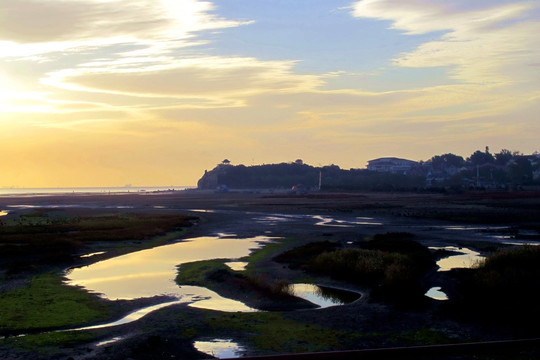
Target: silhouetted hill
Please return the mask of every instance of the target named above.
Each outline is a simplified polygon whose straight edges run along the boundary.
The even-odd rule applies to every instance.
[[[326,190],[408,190],[425,186],[425,177],[421,176],[385,173],[359,169],[344,170],[335,165],[316,167],[301,163],[294,163],[286,163],[250,166],[239,165],[235,166],[228,163],[220,164],[210,171],[206,172],[198,182],[198,189],[291,189],[296,186],[298,192],[319,189],[319,179],[321,179],[321,189]]]
[[[523,186],[540,186],[540,153],[536,152],[529,155],[504,149],[492,155],[487,146],[485,151],[476,151],[467,159],[451,153],[437,155],[426,161],[415,161],[393,157],[386,157],[370,160],[366,169],[356,169],[344,170],[335,165],[316,167],[305,164],[299,159],[291,163],[285,163],[253,166],[233,165],[226,159],[210,171],[206,171],[198,183],[198,189],[217,189],[223,191],[230,189],[291,189],[295,187],[298,192],[317,189],[328,190],[393,191],[427,189],[445,191],[460,191],[466,189],[519,189]]]

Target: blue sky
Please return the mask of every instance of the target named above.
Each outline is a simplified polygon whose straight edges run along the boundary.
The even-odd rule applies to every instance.
[[[465,157],[487,145],[495,152],[503,148],[530,153],[539,149],[540,75],[540,5],[537,1],[483,0],[474,1],[398,0],[325,1],[321,0],[233,0],[211,1],[185,0],[2,0],[0,4],[0,149],[5,156],[0,159],[0,186],[89,186],[194,184],[203,172],[228,157],[234,164],[255,164],[293,161],[301,157],[307,164],[337,164],[345,168],[364,168],[368,160],[383,156],[395,156],[424,161],[435,155],[452,152]]]

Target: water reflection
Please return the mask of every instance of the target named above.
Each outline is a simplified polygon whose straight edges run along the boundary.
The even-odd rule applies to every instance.
[[[138,320],[148,314],[152,312],[168,306],[181,303],[179,300],[175,300],[143,308],[135,311],[116,321],[108,323],[90,326],[72,329],[66,330],[67,331],[77,331],[98,329],[112,327],[127,324]]]
[[[351,227],[358,225],[372,225],[379,226],[383,224],[370,217],[357,217],[353,220],[349,220],[337,219],[331,217],[323,216],[313,216],[314,219],[319,221],[314,225],[321,226],[342,227],[346,228]]]
[[[287,222],[298,221],[304,221],[307,219],[312,219],[316,221],[315,225],[318,226],[335,227],[350,228],[359,225],[374,225],[379,226],[383,224],[371,217],[358,217],[346,219],[338,219],[333,217],[320,215],[300,215],[278,214],[274,214],[270,215],[257,217],[255,219],[258,223],[262,223],[273,226]]]
[[[432,288],[428,290],[425,294],[425,296],[429,297],[435,300],[439,300],[441,301],[448,300],[448,296],[443,292],[441,291],[441,287],[432,287]]]
[[[215,339],[208,341],[195,341],[194,346],[198,351],[202,352],[217,358],[231,358],[240,357],[245,350],[244,347],[236,343],[229,339]]]
[[[80,258],[86,258],[99,255],[106,253],[103,251],[99,252],[97,252],[81,255],[80,254]]]
[[[457,268],[470,268],[476,265],[480,261],[486,257],[481,256],[480,253],[467,248],[461,248],[453,246],[447,246],[445,247],[429,247],[429,249],[436,250],[443,250],[460,253],[460,255],[452,255],[441,259],[436,263],[439,267],[438,271],[448,271]]]
[[[292,284],[290,287],[291,292],[296,296],[306,300],[322,308],[339,305],[343,305],[354,301],[360,298],[361,295],[355,292],[310,284]]]
[[[230,268],[235,271],[243,271],[247,268],[245,267],[249,264],[247,262],[235,261],[233,262],[226,262],[225,265],[226,265]]]
[[[6,210],[0,210],[0,216],[4,216],[8,215],[8,211]]]
[[[114,337],[110,339],[106,340],[96,343],[96,346],[99,347],[112,344],[118,342],[125,339],[123,338],[125,337],[119,336],[118,337]]]
[[[195,238],[168,245],[145,250],[94,263],[88,266],[73,269],[66,274],[68,285],[81,286],[110,300],[122,299],[127,300],[164,295],[176,298],[184,298],[199,302],[199,307],[206,305],[214,309],[217,303],[222,303],[228,310],[238,306],[232,311],[254,311],[239,302],[225,301],[215,293],[205,288],[190,286],[178,286],[175,282],[177,271],[177,266],[186,263],[217,258],[234,259],[248,256],[253,249],[257,248],[263,243],[270,241],[271,237],[261,236],[243,239],[235,238],[205,237]]]

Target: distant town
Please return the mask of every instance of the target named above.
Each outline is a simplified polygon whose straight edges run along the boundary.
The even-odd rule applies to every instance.
[[[487,146],[484,151],[478,150],[466,158],[450,153],[435,156],[425,161],[416,161],[395,157],[383,157],[368,161],[366,168],[345,170],[336,165],[314,167],[306,164],[300,159],[287,163],[246,166],[242,165],[234,165],[226,158],[212,170],[206,171],[198,183],[198,189],[212,189],[223,192],[233,189],[288,189],[294,192],[305,192],[317,190],[407,191],[416,190],[445,190],[487,189],[514,190],[529,186],[540,186],[540,153],[524,154],[518,151],[503,150],[492,154]]]

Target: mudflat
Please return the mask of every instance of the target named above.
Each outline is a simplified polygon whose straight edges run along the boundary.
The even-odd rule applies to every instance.
[[[276,261],[276,256],[310,243],[328,241],[344,248],[353,248],[379,235],[403,234],[432,251],[435,261],[445,256],[452,250],[438,250],[449,246],[474,250],[484,257],[497,250],[540,242],[540,191],[502,192],[471,192],[458,194],[422,193],[310,193],[301,195],[266,191],[245,191],[218,193],[192,190],[159,193],[81,194],[0,197],[0,207],[6,214],[0,217],[5,229],[18,221],[21,230],[28,226],[43,226],[46,233],[48,223],[55,224],[55,219],[83,219],[99,216],[125,214],[163,215],[163,231],[155,229],[141,238],[118,238],[113,242],[93,240],[73,245],[68,256],[8,272],[11,260],[0,256],[1,273],[0,294],[5,297],[27,286],[31,278],[47,272],[61,274],[65,268],[85,265],[142,249],[201,236],[232,236],[243,238],[263,235],[283,239],[279,246],[260,255],[250,271],[264,277],[269,282],[280,280],[291,283],[306,282],[359,292],[363,297],[349,304],[320,309],[308,307],[299,311],[297,302],[288,309],[285,302],[275,311],[255,313],[236,313],[199,309],[183,304],[165,307],[129,324],[83,332],[64,338],[47,337],[54,328],[31,330],[36,335],[15,339],[15,329],[0,328],[7,337],[0,341],[0,356],[8,358],[69,358],[101,359],[200,358],[209,357],[193,348],[194,341],[230,338],[242,346],[242,355],[257,355],[339,350],[349,350],[477,341],[504,340],[538,336],[531,324],[540,320],[534,312],[527,324],[498,322],[496,313],[492,319],[457,316],[448,306],[461,278],[460,269],[440,273],[436,267],[422,275],[421,283],[424,288],[440,287],[450,295],[450,301],[437,300],[426,297],[413,306],[378,298],[370,286],[308,271],[303,267]],[[207,285],[224,297],[240,300],[255,308],[273,301],[261,296],[246,299],[246,291],[227,282],[209,281]],[[164,301],[160,296],[132,301],[100,301],[110,308],[105,317],[113,321],[132,310]],[[168,239],[165,234],[179,230],[180,224],[166,225],[167,216],[184,216],[185,230]],[[522,358],[534,358],[538,353],[524,348]],[[31,222],[40,217],[49,219],[47,224]],[[133,222],[151,221],[147,218],[131,218]],[[499,352],[494,355],[506,359],[510,355]],[[78,255],[100,253],[83,259]],[[101,318],[89,323],[107,322]],[[3,234],[0,242],[8,238]]]

